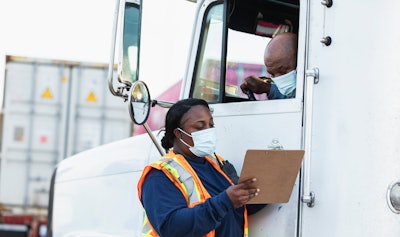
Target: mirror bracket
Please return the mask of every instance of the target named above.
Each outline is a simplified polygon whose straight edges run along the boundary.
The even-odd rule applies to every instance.
[[[123,95],[119,91],[115,91],[113,84],[114,64],[115,50],[115,46],[117,34],[117,26],[119,15],[120,0],[116,0],[116,3],[114,15],[114,21],[112,33],[111,46],[110,59],[109,64],[108,73],[107,77],[110,91],[114,96],[121,96]]]
[[[151,103],[151,107],[155,107],[157,105],[163,108],[169,108],[175,103],[171,102],[164,101],[158,100],[152,100]]]

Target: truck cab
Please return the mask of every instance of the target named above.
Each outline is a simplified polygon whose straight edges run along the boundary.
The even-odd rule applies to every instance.
[[[316,2],[304,0],[199,0],[196,4],[192,38],[179,98],[201,98],[208,101],[212,110],[218,137],[217,153],[232,163],[240,173],[246,150],[276,148],[305,150],[304,161],[288,203],[271,204],[249,218],[249,236],[398,236],[400,232],[400,182],[399,169],[400,153],[396,145],[399,139],[399,104],[400,82],[388,79],[400,77],[400,73],[395,65],[400,59],[392,50],[398,48],[399,34],[394,32],[393,39],[367,30],[373,27],[393,32],[386,20],[370,17],[377,8],[383,11],[396,23],[400,17],[390,6],[399,4],[393,0],[390,4],[374,1],[367,4],[363,1],[334,3],[330,1]],[[148,133],[86,151],[64,160],[57,167],[53,175],[48,236],[137,236],[141,233],[142,209],[136,191],[137,181],[145,165],[160,158],[163,153],[159,143],[164,131],[151,131],[147,128]],[[133,121],[145,127],[152,106],[168,106],[152,99],[146,84],[150,80],[162,82],[162,77],[147,77],[143,55],[151,53],[151,47],[147,47],[143,41],[146,25],[145,16],[152,13],[145,1],[117,1],[116,19],[122,18],[120,41],[121,54],[119,58],[120,72],[117,79],[109,75],[111,93],[128,102]],[[292,32],[298,35],[296,94],[294,98],[270,100],[264,95],[258,95],[254,101],[239,88],[246,76],[265,76],[267,70],[263,64],[264,48],[273,37],[281,32]],[[374,100],[364,92],[376,90],[376,78],[383,80],[378,89],[388,93]],[[128,9],[134,7],[137,11],[136,17],[128,18]],[[116,30],[111,52],[118,44]],[[374,71],[371,65],[378,65],[386,70]],[[380,39],[379,50],[370,49]],[[385,53],[386,66],[378,59]],[[357,40],[365,31],[370,33],[362,40]],[[358,4],[364,5],[365,12],[359,11]],[[174,55],[166,55],[171,61]],[[113,52],[110,65],[114,63]],[[133,22],[135,27],[128,28]]]

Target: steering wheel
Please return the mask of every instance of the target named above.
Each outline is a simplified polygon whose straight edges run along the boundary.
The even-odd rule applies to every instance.
[[[246,95],[247,95],[249,100],[252,101],[256,101],[256,99],[254,95],[254,93],[249,90],[246,91]]]

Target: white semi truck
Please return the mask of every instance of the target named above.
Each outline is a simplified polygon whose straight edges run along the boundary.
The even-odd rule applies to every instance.
[[[286,149],[304,149],[305,154],[302,166],[288,203],[270,205],[249,218],[249,236],[302,237],[332,237],[375,236],[396,237],[400,235],[400,107],[400,32],[396,26],[400,19],[398,12],[400,2],[393,0],[348,1],[274,0],[198,0],[194,19],[192,39],[180,98],[202,98],[208,101],[213,111],[219,142],[216,152],[233,163],[240,173],[246,149],[267,149],[273,140]],[[150,136],[144,134],[95,148],[68,158],[59,163],[53,175],[50,198],[48,236],[141,236],[142,208],[137,196],[137,182],[145,165],[160,158],[163,151],[158,143],[164,132],[147,130]],[[114,32],[120,32],[120,41],[113,41],[112,53],[117,45],[121,45],[119,87],[110,86],[112,93],[128,101],[132,119],[148,128],[146,121],[152,105],[157,104],[168,107],[168,103],[152,100],[146,86],[142,81],[163,83],[162,72],[153,69],[153,77],[143,77],[151,73],[144,71],[146,61],[139,60],[152,49],[142,40],[145,32],[168,26],[168,19],[158,19],[160,25],[147,25],[145,19],[152,10],[145,5],[150,0],[122,1],[117,3],[116,18],[124,23]],[[295,99],[269,100],[259,97],[255,101],[242,94],[239,86],[245,76],[251,73],[250,66],[242,67],[237,65],[262,65],[263,48],[273,35],[285,31],[298,33],[297,88]],[[172,9],[164,9],[171,15],[180,14]],[[175,35],[158,35],[160,40]],[[116,81],[109,72],[109,81]],[[112,54],[110,66],[115,58]]]

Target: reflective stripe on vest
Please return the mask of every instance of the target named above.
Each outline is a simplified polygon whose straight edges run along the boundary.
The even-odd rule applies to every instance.
[[[148,219],[146,214],[145,213],[144,211],[144,221],[142,227],[142,235],[140,236],[145,237],[158,237],[158,236],[151,226],[151,225]]]
[[[163,171],[166,175],[182,193],[185,197],[188,203],[188,207],[192,207],[198,204],[205,202],[205,200],[211,197],[202,184],[199,178],[183,156],[177,155],[171,151],[160,161],[154,162],[145,168],[138,184],[138,191],[140,201],[141,199],[141,187],[147,174],[154,168]],[[154,237],[158,236],[148,219],[145,213],[142,233],[142,237]],[[212,164],[231,184],[233,184],[227,176],[220,170],[219,165],[218,157],[214,156],[210,156],[205,159]],[[244,207],[244,237],[248,236],[247,211]],[[215,230],[211,230],[205,237],[215,237]],[[193,175],[190,173],[193,172]]]
[[[170,172],[171,172],[174,177],[179,180],[188,197],[189,206],[191,206],[190,204],[196,203],[200,201],[200,191],[197,186],[196,188],[195,186],[193,178],[191,174],[182,166],[176,160],[169,158],[167,158],[160,164],[165,168]]]

